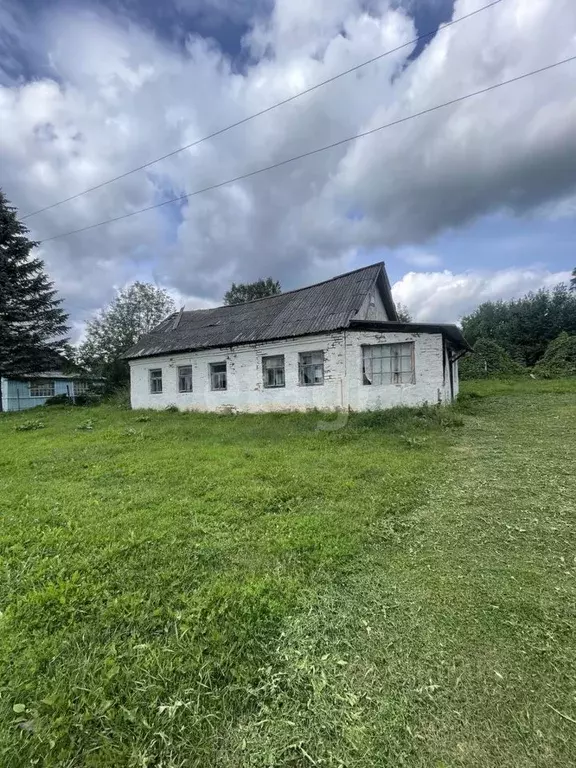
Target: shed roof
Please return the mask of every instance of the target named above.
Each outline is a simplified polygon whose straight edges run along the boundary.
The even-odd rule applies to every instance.
[[[5,377],[7,378],[19,380],[40,379],[63,379],[67,380],[74,379],[78,379],[96,381],[102,378],[89,373],[77,372],[71,372],[67,373],[56,370],[49,371],[29,372]]]
[[[310,286],[254,301],[211,309],[185,311],[173,314],[124,353],[124,358],[133,359],[165,354],[260,342],[333,331],[347,328],[360,309],[367,295],[374,286],[378,287],[389,318],[396,320],[397,316],[384,264],[377,263]]]

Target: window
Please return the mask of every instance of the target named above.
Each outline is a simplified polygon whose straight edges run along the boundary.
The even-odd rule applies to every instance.
[[[73,387],[75,395],[87,393],[89,389],[89,382],[85,381],[74,381]]]
[[[30,397],[39,397],[46,398],[54,396],[55,392],[55,388],[54,381],[44,381],[41,380],[30,382],[29,387],[29,393]]]
[[[162,393],[162,369],[153,369],[149,371],[150,389],[150,393],[155,394]]]
[[[266,356],[262,358],[263,376],[264,388],[276,388],[285,386],[285,370],[284,355],[280,355],[276,356]]]
[[[299,381],[300,385],[307,386],[322,385],[324,382],[324,352],[322,351],[299,353]]]
[[[188,365],[184,366],[178,366],[178,391],[182,393],[191,392],[193,391],[192,380],[192,365]]]
[[[363,346],[363,385],[402,384],[410,384],[415,383],[414,348],[414,342],[406,343]]]
[[[226,362],[210,363],[210,369],[211,389],[216,391],[221,390],[227,390],[227,366]]]

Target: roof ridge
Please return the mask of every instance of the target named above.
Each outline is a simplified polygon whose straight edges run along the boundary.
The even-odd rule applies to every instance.
[[[347,277],[358,272],[366,271],[377,266],[385,269],[385,262],[381,261],[337,275],[322,281],[298,288],[248,301],[229,305],[224,304],[213,307],[202,309],[195,309],[185,310],[185,313],[192,312],[208,312],[220,309],[236,306],[244,306],[248,304],[252,304],[266,300],[285,296],[332,282],[341,278]],[[169,316],[170,318],[177,314],[176,312]]]

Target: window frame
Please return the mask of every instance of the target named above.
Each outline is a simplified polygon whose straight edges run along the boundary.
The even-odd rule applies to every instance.
[[[325,351],[323,350],[313,350],[298,353],[298,380],[299,386],[323,386],[325,382]],[[315,355],[322,355],[322,359],[321,363],[311,361],[310,363],[303,363],[303,356],[313,356]],[[308,382],[304,380],[305,370],[310,368],[314,369],[313,381]],[[322,378],[320,382],[316,380],[316,367],[321,367]]]
[[[41,379],[37,380],[33,380],[29,382],[29,398],[49,398],[55,396],[55,384],[54,380],[46,379]],[[48,391],[43,393],[38,394],[38,392],[34,393],[33,390],[38,390],[43,387],[48,389]]]
[[[91,382],[84,380],[73,380],[73,388],[74,396],[81,395],[88,393],[90,389]]]
[[[414,385],[416,381],[415,350],[415,341],[410,341],[385,343],[377,344],[364,344],[361,346],[362,352],[361,367],[362,382],[363,386],[401,386]],[[392,354],[367,357],[366,352],[367,348],[371,350],[389,348],[392,353],[392,348],[406,347],[409,346],[410,350],[409,354],[399,354],[394,357]],[[379,372],[375,374],[372,369],[370,381],[366,369],[366,362],[368,359],[372,360],[376,359],[381,361]],[[402,360],[410,358],[410,370],[403,371]],[[384,361],[389,361],[389,370],[386,374],[384,370]],[[410,379],[406,381],[403,379],[406,374]],[[381,381],[375,381],[375,377],[380,377]],[[384,380],[385,375],[389,376],[389,380]],[[396,370],[393,369],[395,363]]]
[[[267,389],[274,389],[285,388],[286,384],[285,365],[285,354],[278,354],[276,355],[266,355],[262,356],[262,369],[263,387]],[[270,384],[267,380],[267,373],[270,371],[274,371],[274,378],[278,374],[276,373],[281,372],[282,383],[276,383]],[[281,366],[278,365],[267,367],[268,361],[276,360],[281,359]]]
[[[153,395],[162,394],[163,392],[163,368],[155,368],[153,369],[148,369],[149,389],[149,393]],[[158,381],[160,385],[159,389],[155,389],[153,385],[154,381],[157,385]],[[154,374],[159,374],[160,374],[159,378],[154,376]]]
[[[216,392],[220,392],[227,391],[228,387],[227,386],[228,382],[227,377],[227,362],[225,359],[224,361],[210,362],[209,364],[209,368],[210,390]],[[224,386],[214,386],[214,376],[221,376],[224,375]],[[212,369],[216,366],[224,366],[224,371],[215,371]]]
[[[177,366],[177,378],[178,394],[188,394],[193,392],[193,368],[192,364],[186,364]],[[182,388],[182,380],[189,377],[189,388]],[[184,369],[188,369],[190,373],[184,374],[180,372]]]

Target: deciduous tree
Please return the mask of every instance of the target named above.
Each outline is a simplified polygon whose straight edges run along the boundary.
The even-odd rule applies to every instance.
[[[576,293],[570,291],[566,284],[561,284],[550,290],[542,289],[516,300],[483,303],[471,314],[462,318],[462,328],[467,339],[473,346],[479,338],[487,338],[501,345],[515,361],[531,367],[541,358],[550,342],[562,332],[576,333]]]
[[[224,296],[224,303],[227,305],[233,305],[243,303],[257,299],[272,296],[281,293],[281,287],[279,282],[270,277],[262,278],[252,283],[240,284],[232,283],[231,287]]]
[[[129,368],[127,362],[122,359],[122,353],[136,342],[138,338],[150,331],[170,314],[175,311],[175,305],[167,291],[154,285],[141,282],[136,282],[127,288],[120,291],[109,306],[99,312],[96,317],[87,323],[85,340],[78,349],[78,362],[93,372],[105,378],[109,389],[124,385],[129,382]]]

